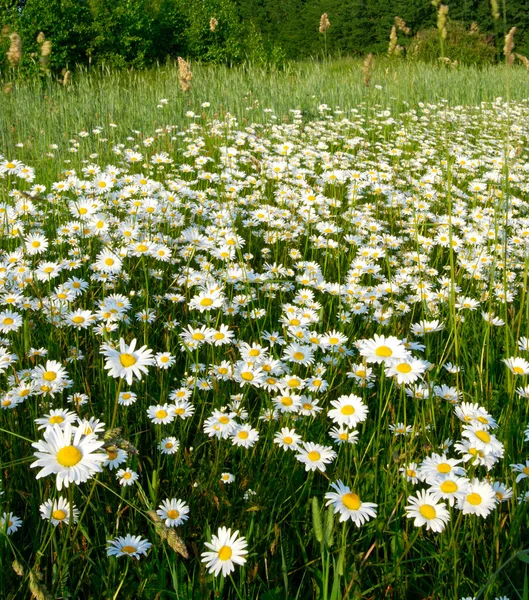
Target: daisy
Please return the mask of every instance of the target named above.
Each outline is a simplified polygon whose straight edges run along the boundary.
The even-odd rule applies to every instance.
[[[259,438],[259,432],[255,429],[253,429],[250,425],[246,424],[239,427],[237,429],[232,435],[231,438],[233,445],[242,447],[249,448],[253,447]]]
[[[226,472],[225,472],[221,474],[220,481],[225,484],[230,484],[234,482],[236,480],[235,479],[234,475]]]
[[[344,485],[340,479],[335,483],[331,483],[331,487],[337,492],[329,492],[324,495],[327,500],[326,506],[333,505],[334,514],[340,514],[339,522],[343,522],[349,519],[353,521],[358,528],[372,518],[376,518],[376,510],[378,505],[373,503],[362,502],[357,494],[352,492],[349,487]]]
[[[281,431],[275,434],[274,439],[274,443],[284,450],[297,450],[299,442],[302,440],[301,436],[293,429],[283,427]]]
[[[135,403],[137,399],[137,397],[135,393],[130,391],[123,391],[125,392],[120,392],[118,399],[118,404],[125,406],[129,406]]]
[[[125,537],[119,536],[112,540],[108,540],[107,556],[117,556],[115,557],[126,556],[132,557],[139,559],[141,554],[146,555],[147,551],[152,545],[151,543],[143,539],[139,536],[133,536],[128,533]]]
[[[464,498],[459,501],[458,508],[462,509],[463,514],[476,514],[485,518],[494,508],[497,500],[495,491],[489,483],[485,481],[482,482],[477,479],[473,479],[469,487],[468,492]]]
[[[245,537],[239,537],[239,531],[235,531],[233,535],[230,528],[220,527],[217,534],[212,536],[212,541],[204,544],[211,550],[202,553],[202,562],[206,563],[206,568],[217,577],[221,571],[224,577],[231,573],[234,569],[234,564],[243,565],[246,561],[247,549],[247,543]]]
[[[35,380],[37,385],[39,385],[43,382],[48,385],[59,386],[68,376],[66,369],[57,361],[50,361],[48,360],[45,366],[39,365],[32,370],[32,376]]]
[[[341,426],[339,427],[335,426],[329,431],[329,435],[337,445],[341,445],[345,443],[353,444],[357,444],[359,434],[356,430],[350,431],[347,427]]]
[[[305,471],[314,471],[318,469],[323,472],[327,469],[325,465],[331,463],[337,456],[336,452],[330,447],[324,446],[310,442],[304,442],[302,448],[298,447],[297,449],[298,453],[296,456],[297,460],[305,464]]]
[[[21,316],[17,313],[10,310],[5,310],[7,311],[0,312],[0,333],[8,333],[12,331],[17,331],[22,326],[23,320]]]
[[[448,500],[449,506],[454,506],[455,502],[459,502],[462,501],[469,491],[469,486],[470,482],[467,478],[454,476],[447,477],[440,477],[434,482],[430,484],[429,492],[438,500]]]
[[[0,520],[0,531],[9,535],[18,530],[22,524],[23,520],[18,517],[14,516],[11,512],[8,514],[4,512]]]
[[[286,391],[272,399],[275,408],[276,408],[282,413],[297,413],[302,406],[301,401],[301,396],[292,392]]]
[[[290,344],[284,349],[284,353],[282,359],[287,361],[292,362],[306,366],[310,365],[314,362],[313,351],[310,347],[304,346],[295,342]]]
[[[329,411],[328,414],[329,418],[336,424],[354,428],[357,424],[366,420],[368,411],[366,406],[363,402],[361,398],[353,394],[348,395],[342,395],[337,400],[331,401],[331,405],[336,408]]]
[[[95,315],[89,311],[81,309],[79,309],[70,312],[65,315],[65,320],[67,324],[77,329],[86,329],[92,325],[95,319]]]
[[[420,474],[418,470],[418,465],[413,462],[403,467],[399,468],[399,472],[401,472],[403,477],[409,482],[413,484],[417,484],[422,479]]]
[[[492,483],[492,488],[495,493],[497,502],[505,502],[512,498],[513,492],[512,488],[508,488],[502,483],[497,481],[497,482]]]
[[[413,524],[418,527],[426,525],[427,530],[431,530],[435,532],[441,532],[444,528],[450,517],[449,513],[444,503],[438,503],[434,496],[426,491],[422,490],[418,492],[417,497],[413,496],[408,497],[409,505],[405,507],[407,517],[415,519]]]
[[[40,234],[30,234],[24,239],[25,243],[26,254],[31,255],[35,255],[40,254],[46,251],[48,247],[48,241],[46,237]]]
[[[128,457],[128,453],[124,450],[116,447],[110,447],[106,449],[107,455],[103,463],[103,467],[107,467],[111,470],[118,467],[121,464],[126,461]]]
[[[233,412],[227,413],[218,410],[214,410],[212,416],[205,420],[203,425],[204,431],[207,434],[211,437],[216,437],[222,439],[226,439],[231,436],[238,425],[234,418],[237,414]]]
[[[434,483],[438,478],[442,477],[447,478],[454,475],[460,476],[464,476],[465,472],[464,468],[457,466],[463,461],[460,459],[448,459],[445,454],[441,455],[434,453],[431,456],[426,458],[421,464],[419,470],[420,478],[428,483]]]
[[[34,456],[38,459],[29,466],[34,467],[43,467],[36,476],[37,480],[52,473],[57,475],[56,485],[59,492],[63,486],[68,487],[70,483],[79,484],[86,481],[96,473],[102,471],[102,464],[107,458],[106,454],[97,452],[105,443],[97,439],[94,433],[84,436],[82,430],[78,429],[74,431],[70,423],[67,423],[63,429],[58,425],[54,425],[44,431],[44,441],[39,441],[31,444],[37,451]]]
[[[134,482],[138,480],[139,476],[138,474],[129,468],[125,469],[119,469],[116,474],[116,476],[119,480],[120,485],[125,486],[130,486],[134,484]]]
[[[437,320],[431,321],[427,321],[423,320],[418,323],[411,325],[410,330],[414,335],[421,336],[425,334],[439,331],[443,329],[444,325]]]
[[[161,369],[165,370],[169,368],[175,364],[176,358],[168,352],[161,353],[157,353],[155,356],[156,365]]]
[[[35,422],[38,426],[38,430],[50,428],[58,424],[62,429],[68,424],[73,425],[77,420],[77,413],[64,409],[52,409],[49,414],[45,414],[42,418],[35,419]]]
[[[157,425],[162,424],[166,424],[170,423],[175,419],[175,415],[173,406],[166,404],[162,405],[154,405],[149,407],[147,411],[147,415],[151,421],[153,423]]]
[[[104,273],[115,274],[120,272],[122,268],[122,259],[112,252],[108,250],[104,250],[98,254],[94,267],[98,271]]]
[[[168,437],[161,440],[158,446],[162,454],[174,454],[178,451],[180,444],[178,440],[174,437]]]
[[[361,340],[358,343],[360,355],[364,357],[368,363],[385,363],[389,360],[403,360],[407,358],[408,352],[403,343],[397,338],[393,336],[386,337],[375,334],[373,339]]]
[[[515,375],[525,375],[529,374],[529,362],[523,358],[517,357],[513,357],[508,359],[503,359],[503,361],[506,365],[511,371]]]
[[[415,382],[426,370],[429,364],[428,362],[413,358],[412,356],[404,360],[397,360],[388,364],[385,372],[387,376],[394,377],[399,385],[402,384],[409,384]]]
[[[480,423],[473,423],[462,427],[462,436],[470,441],[473,446],[481,450],[486,454],[493,454],[498,457],[502,457],[504,452],[504,446],[493,434],[488,431],[487,432],[488,426]]]
[[[137,339],[133,339],[130,345],[126,344],[124,339],[120,337],[119,346],[119,350],[113,348],[107,344],[103,344],[100,352],[106,357],[105,369],[109,371],[109,375],[115,378],[124,378],[130,386],[135,376],[141,380],[143,373],[147,373],[147,367],[154,364],[155,360],[152,356],[152,350],[148,349],[145,345],[136,350]]]
[[[189,508],[183,500],[171,499],[167,499],[163,501],[156,512],[164,520],[167,527],[175,527],[180,525],[188,519]]]
[[[70,519],[71,514],[69,501],[63,497],[59,497],[55,500],[50,499],[40,505],[41,519],[48,520],[55,526],[59,525],[61,523],[68,524]],[[78,509],[74,506],[72,511],[73,517],[73,522],[76,523],[79,515]]]
[[[512,470],[518,474],[516,478],[516,483],[525,478],[529,478],[529,460],[526,460],[525,464],[522,463],[518,464],[510,464]]]

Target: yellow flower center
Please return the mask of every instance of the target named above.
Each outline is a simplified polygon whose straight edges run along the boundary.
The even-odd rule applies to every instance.
[[[468,495],[466,499],[470,504],[475,505],[480,505],[482,502],[482,498],[479,494],[475,493],[472,493]]]
[[[157,411],[156,410],[155,417],[159,419],[163,419],[167,417],[167,411],[161,409]]]
[[[239,438],[244,440],[248,438],[249,436],[248,432],[246,431],[241,431],[237,434]]]
[[[347,416],[355,413],[355,410],[353,406],[349,405],[346,405],[342,407],[341,412],[342,414]]]
[[[135,357],[131,354],[127,353],[124,353],[120,355],[120,362],[123,367],[126,368],[130,367],[136,364],[137,361]]]
[[[225,416],[221,416],[219,419],[219,422],[222,424],[228,424],[230,420],[229,417]]]
[[[250,372],[244,372],[242,373],[241,374],[241,378],[245,380],[246,381],[251,381],[254,379],[254,375]]]
[[[232,554],[232,550],[230,547],[226,546],[222,546],[218,552],[218,556],[220,560],[225,561],[229,560],[231,558]]]
[[[520,375],[524,373],[524,372],[523,368],[519,367],[520,366],[516,366],[513,368],[513,372]]]
[[[529,477],[529,466],[523,468],[522,472]]]
[[[126,546],[124,546],[121,550],[122,552],[130,555],[135,553],[136,552],[136,548],[132,546],[128,545]]]
[[[123,478],[127,480],[131,478],[132,476],[132,474],[128,471],[123,474]]]
[[[218,370],[219,374],[224,375],[228,373],[228,369],[224,367],[220,367]]]
[[[200,301],[200,305],[203,306],[210,306],[214,303],[213,302],[210,298],[204,298]]]
[[[443,482],[440,486],[441,491],[445,493],[453,493],[457,491],[459,489],[457,484],[450,480],[448,480]]]
[[[173,509],[172,509],[167,512],[167,518],[174,520],[179,518],[179,513],[177,510]]]
[[[85,321],[84,317],[80,316],[74,316],[72,320],[74,323],[79,324],[83,323]]]
[[[222,332],[219,332],[215,333],[214,336],[213,336],[215,340],[221,340],[225,338],[225,334],[221,333]]]
[[[420,514],[425,518],[429,520],[435,519],[436,515],[436,511],[434,507],[428,504],[423,504],[419,509]]]
[[[393,353],[391,349],[387,346],[381,346],[377,348],[375,352],[376,356],[383,357],[388,357],[392,356]]]
[[[289,445],[293,443],[293,438],[289,436],[287,436],[283,438],[283,442],[288,445]]]
[[[59,450],[56,457],[57,461],[61,466],[66,467],[71,467],[76,465],[82,460],[83,456],[80,450],[76,447],[72,445],[63,447]]]
[[[205,339],[205,335],[199,332],[195,332],[192,336],[192,339],[199,341],[201,341]]]
[[[260,351],[257,349],[251,349],[249,352],[249,356],[254,357],[258,357],[260,355]]]
[[[452,468],[450,464],[448,463],[442,463],[437,466],[437,469],[440,474],[441,473],[445,474],[451,472]]]
[[[400,373],[406,374],[407,373],[411,372],[412,368],[409,364],[405,363],[404,363],[396,366],[396,370]]]
[[[57,374],[55,372],[51,371],[46,371],[43,375],[43,379],[47,381],[52,381],[56,379],[57,378]]]
[[[61,521],[65,519],[67,515],[68,514],[64,511],[60,509],[56,509],[58,510],[53,511],[52,516],[53,519]]]
[[[487,418],[482,416],[478,416],[476,420],[483,424],[488,424],[488,420]]]
[[[292,388],[299,387],[301,384],[300,380],[296,378],[292,378],[287,381],[287,385]]]
[[[170,449],[175,445],[171,442],[167,442],[165,443],[165,447],[166,449]]]
[[[106,261],[104,261],[107,266],[111,266],[114,265],[115,261],[111,258],[109,257],[104,260]]]
[[[319,461],[321,456],[319,452],[316,451],[312,451],[308,453],[307,456],[309,460],[315,462]]]
[[[59,424],[63,422],[64,422],[65,419],[60,415],[54,415],[56,416],[52,416],[49,420],[49,423],[53,425],[54,424]]]
[[[148,248],[145,244],[139,244],[138,246],[137,244],[136,250],[139,252],[145,252],[149,249]]]
[[[293,356],[294,359],[298,361],[302,361],[305,357],[305,355],[301,352],[295,352]]]
[[[14,321],[12,318],[6,317],[3,322],[4,325],[11,325],[15,322]]]
[[[330,337],[328,341],[330,345],[335,345],[339,343],[339,338],[335,337]]]
[[[341,499],[346,508],[350,510],[357,510],[361,507],[361,502],[359,496],[354,493],[350,492],[343,495]]]
[[[300,324],[300,320],[295,318],[292,318],[289,323],[292,326],[299,326]]]
[[[477,438],[483,442],[485,443],[489,443],[491,439],[490,435],[486,432],[481,430],[475,432]]]

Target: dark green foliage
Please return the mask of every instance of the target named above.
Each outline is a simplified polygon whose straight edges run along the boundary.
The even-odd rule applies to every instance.
[[[350,55],[364,56],[369,52],[382,55],[387,52],[390,31],[396,16],[403,18],[410,30],[409,35],[398,30],[398,44],[404,48],[403,56],[418,46],[417,57],[435,61],[440,54],[436,28],[436,8],[427,0],[0,0],[0,25],[9,27],[0,40],[0,72],[11,77],[11,68],[6,58],[9,32],[16,31],[22,37],[23,57],[16,71],[22,74],[58,75],[61,70],[79,65],[101,65],[140,68],[180,56],[213,63],[238,64],[248,60],[266,65],[282,65],[285,59],[300,59]],[[492,18],[489,0],[443,0],[449,7],[448,20],[449,38],[443,53],[453,61],[481,64],[494,60],[501,60],[505,32],[513,26],[517,27],[515,51],[529,55],[529,13],[527,0],[506,0],[506,14],[496,21]],[[40,47],[35,39],[41,30],[54,45],[46,70],[39,62]],[[318,31],[320,16],[325,12],[332,24],[324,36]],[[215,32],[209,27],[212,16],[218,21]],[[473,23],[479,34],[468,35]]]

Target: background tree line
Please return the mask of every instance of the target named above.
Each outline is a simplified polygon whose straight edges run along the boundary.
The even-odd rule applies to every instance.
[[[396,53],[418,59],[437,60],[441,51],[437,25],[438,6],[430,0],[0,0],[0,70],[10,69],[15,62],[18,70],[37,68],[56,71],[82,65],[106,64],[111,66],[140,68],[178,56],[206,61],[236,63],[248,60],[277,65],[286,60],[328,56],[378,54],[387,53],[390,33],[397,16],[404,20],[407,29],[395,28]],[[529,55],[529,0],[507,0],[505,13],[494,19],[490,0],[443,0],[448,7],[447,33],[442,50],[443,55],[458,62],[483,63],[500,58],[505,31],[516,25],[516,51]],[[319,32],[321,13],[327,13],[330,25],[325,34]],[[14,48],[14,38],[21,54],[17,62],[9,59],[9,50]],[[48,40],[47,55],[43,57],[43,40]]]

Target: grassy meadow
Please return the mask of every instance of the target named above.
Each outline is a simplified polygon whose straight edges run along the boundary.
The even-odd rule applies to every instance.
[[[529,409],[529,306],[527,290],[529,271],[529,75],[523,67],[455,68],[377,59],[366,87],[361,60],[301,63],[277,72],[250,66],[232,68],[192,65],[192,87],[183,93],[173,64],[142,72],[95,71],[75,74],[69,87],[52,80],[5,81],[0,110],[0,598],[186,599],[524,599],[529,598]]]

